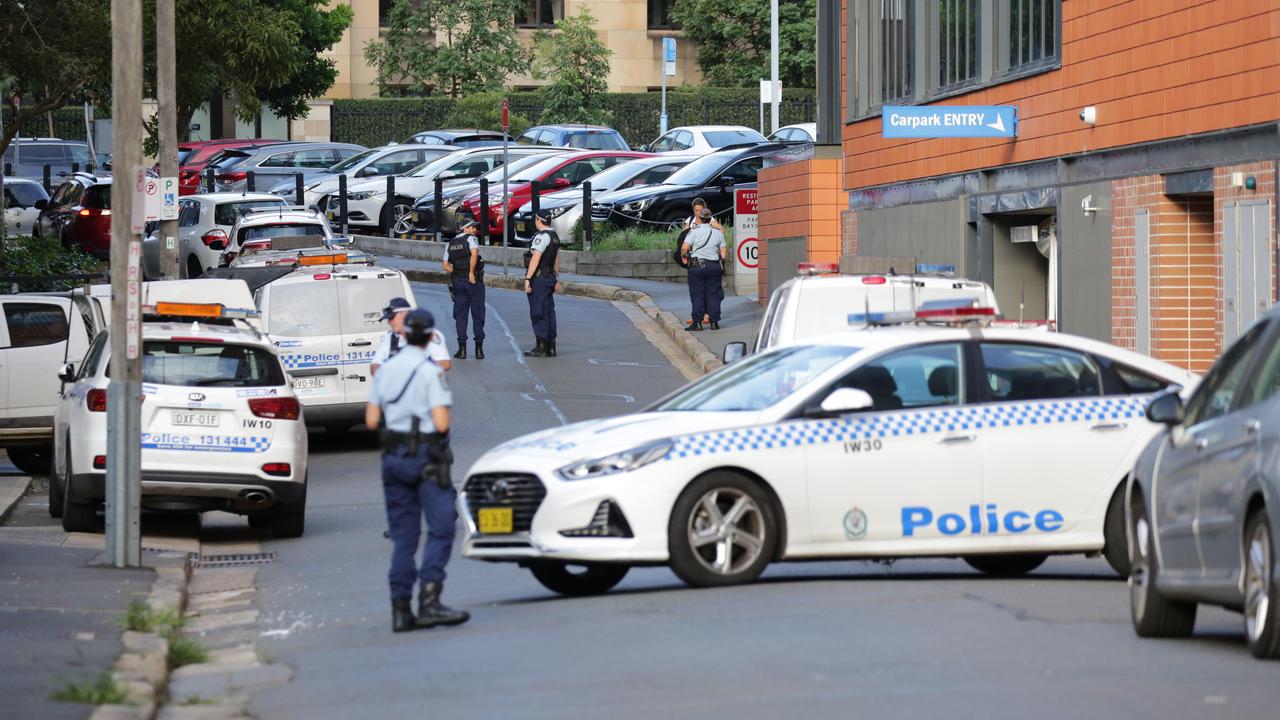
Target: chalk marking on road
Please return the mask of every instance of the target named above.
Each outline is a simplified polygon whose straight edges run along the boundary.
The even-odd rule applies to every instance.
[[[658,349],[677,371],[688,381],[699,379],[704,373],[690,361],[689,357],[661,330],[656,321],[633,303],[622,301],[612,301],[613,306],[626,316],[652,346]]]
[[[597,401],[628,403],[635,403],[635,397],[623,394],[597,393],[566,393],[562,392],[550,393],[541,393],[550,396],[554,395],[564,400]],[[529,401],[548,400],[549,397],[541,398],[535,397],[535,393],[521,393],[522,398]]]
[[[659,363],[649,363],[633,361],[625,361],[606,359],[592,358],[588,358],[588,363],[594,365],[600,365],[626,367],[664,368],[669,366]]]
[[[490,305],[486,303],[486,313],[497,320],[507,338],[516,359],[532,380],[536,393],[542,395],[548,394],[546,388],[534,372],[528,365],[523,357],[523,352],[513,335],[508,325],[499,313]],[[567,425],[568,421],[566,417],[551,398],[544,396],[543,400],[562,426]]]

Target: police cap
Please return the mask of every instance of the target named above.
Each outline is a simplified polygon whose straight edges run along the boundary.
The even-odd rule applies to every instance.
[[[540,210],[535,216],[537,220],[545,224],[550,224],[552,219],[549,213],[545,211]]]
[[[395,297],[390,300],[387,306],[383,308],[383,312],[380,319],[384,321],[388,320],[397,313],[411,308],[410,304],[404,297]]]
[[[705,208],[701,210],[699,215],[700,219],[704,222],[709,222],[713,217],[713,213],[709,208]]]
[[[478,223],[475,219],[469,218],[465,218],[458,223],[457,230],[462,231],[468,228],[474,227],[478,227]]]
[[[415,328],[421,328],[424,330],[432,330],[435,326],[435,322],[433,314],[425,309],[419,308],[410,311],[405,320],[406,327]]]

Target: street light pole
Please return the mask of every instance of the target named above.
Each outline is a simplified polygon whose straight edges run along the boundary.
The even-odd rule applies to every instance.
[[[112,140],[113,166],[111,238],[110,247],[112,299],[111,310],[111,360],[109,364],[106,502],[106,553],[109,562],[119,568],[140,566],[140,524],[139,517],[140,471],[141,324],[140,291],[141,227],[143,219],[141,183],[148,181],[142,167],[142,25],[141,0],[112,0]]]
[[[159,159],[161,178],[176,178],[178,173],[177,152],[175,16],[175,0],[156,0],[156,42]],[[160,275],[167,279],[179,279],[178,220],[174,218],[160,221],[159,227],[160,249]],[[160,192],[177,194],[177,187],[169,187],[162,183]]]
[[[780,100],[779,75],[779,15],[778,0],[771,0],[770,7],[770,29],[771,51],[770,63],[771,67],[771,85],[770,89],[771,107],[771,132],[776,133],[779,128]]]

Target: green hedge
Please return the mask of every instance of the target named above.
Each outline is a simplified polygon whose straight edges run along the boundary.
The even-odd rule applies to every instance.
[[[79,106],[67,106],[53,112],[53,136],[66,140],[85,141],[86,137],[83,107]],[[48,119],[42,114],[26,126],[22,132],[23,137],[49,137]],[[0,111],[4,123],[7,127],[12,122],[12,113],[6,105]],[[110,108],[95,108],[95,118],[104,119],[110,117]]]
[[[373,146],[401,140],[414,132],[442,127],[455,101],[448,98],[429,97],[425,98],[385,98],[354,100],[335,100],[333,104],[331,140],[338,142],[350,142]],[[711,124],[730,124],[759,127],[758,89],[752,88],[681,87],[667,92],[668,126]],[[612,113],[615,127],[633,147],[657,138],[661,108],[661,92],[642,93],[609,93],[606,97],[606,109]],[[781,107],[782,125],[816,120],[816,93],[807,89],[786,89]],[[511,111],[532,118],[540,117],[544,103],[540,90],[508,93]]]
[[[57,241],[26,236],[0,238],[0,293],[10,293],[13,289],[13,282],[3,279],[7,276],[43,276],[90,273],[97,272],[100,266],[99,261],[75,247],[65,248]],[[69,290],[85,283],[78,281],[51,281],[25,282],[18,287],[18,292],[35,292]]]

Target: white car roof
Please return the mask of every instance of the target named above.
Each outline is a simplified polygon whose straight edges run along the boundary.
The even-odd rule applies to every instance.
[[[864,287],[864,277],[884,277],[888,283],[906,283],[921,282],[927,287],[949,287],[956,283],[982,285],[983,283],[965,278],[931,274],[912,274],[892,275],[877,273],[867,273],[863,274],[845,274],[805,275],[793,278],[783,283],[778,289],[800,286],[802,287],[816,285],[824,287]]]
[[[267,210],[244,215],[236,222],[236,229],[265,224],[278,224],[282,222],[313,223],[326,224],[328,223],[318,211],[312,210],[295,209],[279,210],[267,209]]]
[[[219,303],[228,308],[239,309],[255,309],[253,296],[244,280],[226,279],[200,278],[183,280],[157,281],[143,283],[142,305],[153,305],[160,302],[193,303],[197,304],[212,303]],[[105,296],[110,297],[110,285],[99,286],[105,288]]]
[[[694,132],[707,132],[731,130],[743,130],[753,132],[758,132],[758,130],[744,126],[738,125],[695,125],[693,126],[683,126],[672,128],[669,132],[677,130],[684,130]]]
[[[192,339],[216,342],[232,341],[243,344],[275,350],[268,338],[253,328],[242,325],[226,325],[183,321],[157,320],[142,323],[143,340],[166,340],[174,338]]]
[[[183,200],[195,200],[214,203],[241,201],[277,201],[286,204],[280,196],[267,193],[255,192],[216,192],[212,193],[201,193],[184,196]]]
[[[404,275],[399,270],[379,265],[358,263],[349,263],[347,264],[300,266],[291,273],[274,281],[268,285],[285,284],[300,282],[310,282],[314,274],[340,272],[344,274],[352,274],[361,276]]]

